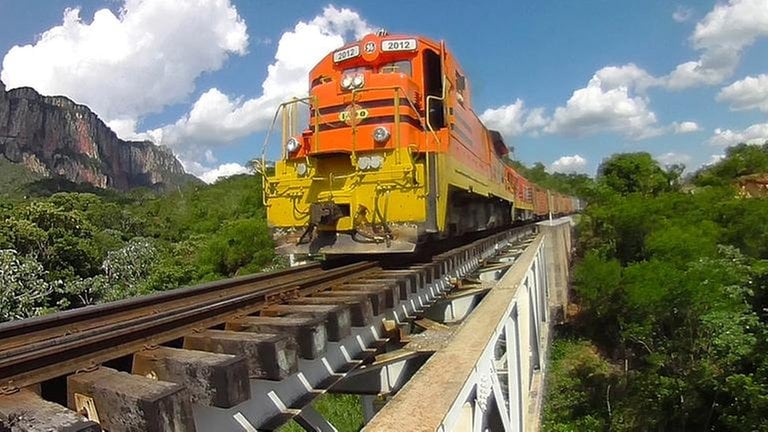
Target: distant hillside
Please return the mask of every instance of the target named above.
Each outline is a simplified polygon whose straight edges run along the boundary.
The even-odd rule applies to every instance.
[[[22,164],[13,163],[4,157],[0,157],[0,192],[6,191],[11,192],[16,191],[28,184],[43,178],[43,176],[28,169]]]
[[[175,189],[189,182],[201,182],[186,172],[170,150],[147,141],[142,142],[121,140],[86,106],[77,104],[63,96],[42,96],[33,89],[26,87],[6,91],[4,84],[0,81],[0,162],[3,172],[0,176],[0,188],[7,185],[16,187],[28,180],[33,181],[40,178],[60,178],[76,183],[85,183],[100,188],[110,188],[124,191],[139,187],[148,187],[157,190]]]

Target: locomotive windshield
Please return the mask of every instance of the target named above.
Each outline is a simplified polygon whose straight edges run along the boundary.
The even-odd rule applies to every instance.
[[[342,75],[351,75],[368,71],[371,71],[373,68],[370,66],[360,66],[356,67],[353,67],[345,69],[342,73]]]
[[[381,73],[402,73],[412,77],[412,68],[410,60],[400,60],[380,65],[378,72]]]

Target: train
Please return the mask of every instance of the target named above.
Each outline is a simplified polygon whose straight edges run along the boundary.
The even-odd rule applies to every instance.
[[[442,43],[421,36],[391,35],[381,30],[329,53],[310,71],[308,96],[284,102],[278,108],[266,137],[265,148],[277,138],[282,153],[270,170],[263,169],[263,194],[268,223],[279,254],[332,254],[339,255],[409,253],[425,243],[555,215],[570,214],[580,209],[580,200],[534,185],[514,168],[501,132],[487,129],[473,110],[471,84],[454,54]],[[266,151],[262,149],[262,166],[266,166]]]

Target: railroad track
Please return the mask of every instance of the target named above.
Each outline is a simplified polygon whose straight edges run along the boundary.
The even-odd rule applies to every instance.
[[[11,418],[20,406],[46,413],[49,431],[59,422],[75,422],[82,427],[67,430],[99,430],[96,424],[79,415],[83,414],[111,431],[143,429],[125,425],[125,413],[139,406],[152,406],[153,411],[136,420],[146,428],[157,421],[159,430],[194,430],[191,404],[225,409],[255,398],[248,391],[248,380],[285,381],[299,370],[299,360],[321,364],[329,371],[329,376],[310,383],[304,377],[301,384],[321,391],[372,354],[387,338],[377,330],[387,312],[398,321],[418,312],[449,284],[448,279],[460,276],[492,254],[499,243],[526,235],[534,229],[530,226],[507,230],[436,255],[426,262],[359,261],[329,268],[316,263],[274,272],[236,278],[0,325],[0,395],[0,431],[4,417]],[[270,429],[297,413],[278,404],[278,414],[259,427]],[[161,386],[168,398],[150,403],[141,391],[156,392]],[[327,348],[332,344],[342,355],[341,363],[330,365],[331,354]],[[142,385],[134,401],[124,392],[137,381]],[[358,359],[350,358],[348,339],[359,345]],[[354,329],[373,329],[369,344]],[[205,394],[195,394],[191,387],[199,386],[202,379]],[[176,419],[168,419],[164,410],[173,408]],[[305,401],[295,400],[288,405],[299,407]],[[220,378],[225,369],[232,377]],[[187,390],[192,396],[179,396]]]

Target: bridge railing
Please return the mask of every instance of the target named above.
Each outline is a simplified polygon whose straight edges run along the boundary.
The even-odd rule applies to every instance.
[[[544,377],[552,323],[562,318],[567,306],[568,267],[571,247],[571,220],[566,218],[539,224],[540,232],[454,335],[449,344],[435,353],[414,376],[365,427],[366,431],[414,430],[422,431],[538,431],[543,394]]]

